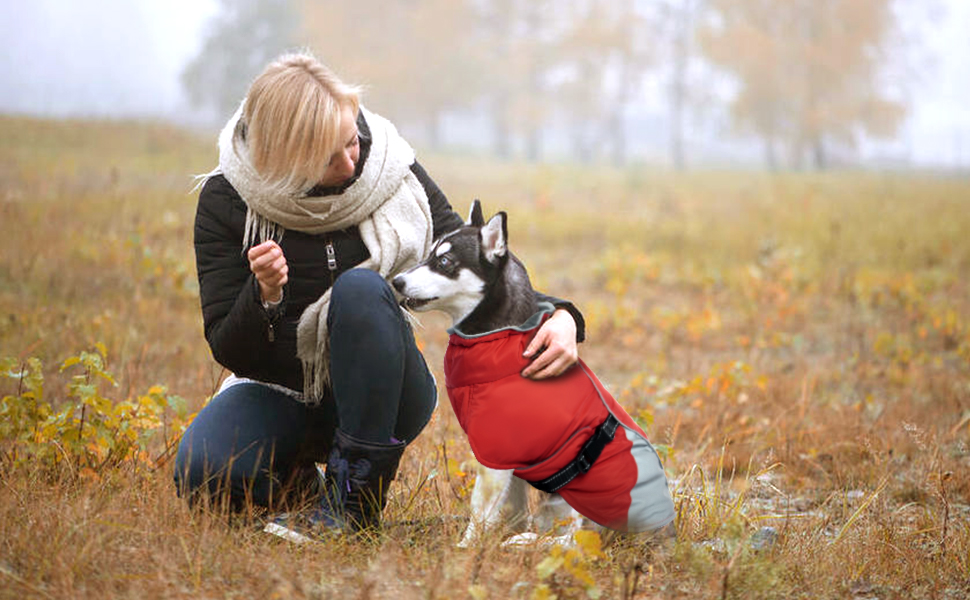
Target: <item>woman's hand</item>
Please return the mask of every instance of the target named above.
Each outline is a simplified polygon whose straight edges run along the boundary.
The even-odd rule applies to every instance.
[[[267,241],[249,249],[247,256],[251,270],[255,276],[259,285],[262,302],[279,302],[282,298],[282,289],[288,280],[288,268],[285,256],[276,241]]]
[[[529,358],[535,356],[540,350],[545,349],[521,372],[522,376],[534,379],[543,379],[560,375],[574,365],[578,359],[578,352],[576,338],[576,324],[569,312],[563,309],[557,309],[549,319],[541,326],[536,335],[522,356]]]

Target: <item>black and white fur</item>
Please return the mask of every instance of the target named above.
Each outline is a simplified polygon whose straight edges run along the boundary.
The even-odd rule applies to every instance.
[[[466,225],[441,238],[423,263],[394,278],[393,286],[404,298],[404,306],[417,311],[440,310],[452,316],[454,325],[467,335],[475,335],[523,323],[538,310],[536,298],[524,265],[508,250],[507,217],[506,212],[499,212],[485,223],[479,200],[474,200]],[[582,525],[582,517],[557,494],[540,493],[541,499],[533,517],[528,516],[528,484],[508,470],[497,470],[478,465],[476,481],[471,498],[471,518],[459,546],[470,547],[487,531],[499,528],[515,535],[506,541],[506,545],[528,544],[536,540],[536,534],[526,531],[532,523],[538,530],[549,531],[556,527],[560,535],[545,541],[565,545],[573,544],[572,534]]]
[[[508,250],[507,217],[506,212],[499,212],[485,223],[479,200],[474,200],[466,225],[440,238],[424,262],[393,279],[393,286],[405,299],[405,305],[414,311],[440,310],[450,315],[456,325],[468,336],[520,324],[537,312],[537,303],[525,266]]]

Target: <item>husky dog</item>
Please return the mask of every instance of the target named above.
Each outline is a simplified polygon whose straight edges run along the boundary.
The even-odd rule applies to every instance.
[[[505,520],[520,521],[526,505],[525,481],[546,493],[540,512],[563,514],[562,500],[587,518],[610,529],[626,532],[669,530],[675,512],[660,460],[642,431],[582,361],[560,377],[532,381],[519,375],[529,362],[521,355],[542,323],[554,310],[551,304],[537,302],[524,265],[508,250],[507,215],[501,211],[485,223],[480,203],[474,202],[466,225],[439,239],[425,262],[394,278],[393,286],[404,298],[404,306],[417,311],[439,309],[454,319],[445,360],[446,385],[453,408],[477,459],[487,469],[479,473],[472,496],[472,519],[461,545],[469,544],[483,531]]]

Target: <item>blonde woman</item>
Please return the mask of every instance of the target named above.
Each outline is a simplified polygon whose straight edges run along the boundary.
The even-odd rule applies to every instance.
[[[322,528],[352,530],[377,525],[403,451],[427,424],[436,405],[436,386],[388,280],[423,259],[435,239],[463,223],[390,122],[360,106],[357,88],[344,83],[309,54],[282,55],[261,73],[219,137],[219,166],[205,180],[200,194],[195,225],[195,244],[205,336],[217,361],[232,373],[186,432],[178,451],[175,477],[180,493],[194,499],[199,493],[228,497],[234,507],[250,503],[277,511],[290,499],[314,495],[316,508],[278,522],[300,536]],[[539,333],[533,350],[545,347],[523,375],[538,378],[555,376],[575,363],[583,331],[582,316],[570,303],[544,296],[560,308]],[[316,463],[327,463],[325,475],[319,478]]]

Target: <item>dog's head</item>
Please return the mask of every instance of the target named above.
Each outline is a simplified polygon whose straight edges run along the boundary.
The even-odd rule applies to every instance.
[[[456,324],[472,312],[485,296],[489,287],[497,280],[508,259],[507,238],[507,216],[505,212],[499,212],[485,223],[480,203],[475,199],[467,221],[464,226],[442,237],[435,245],[427,259],[422,263],[393,279],[393,286],[404,298],[405,306],[416,311],[439,310],[450,314]]]

